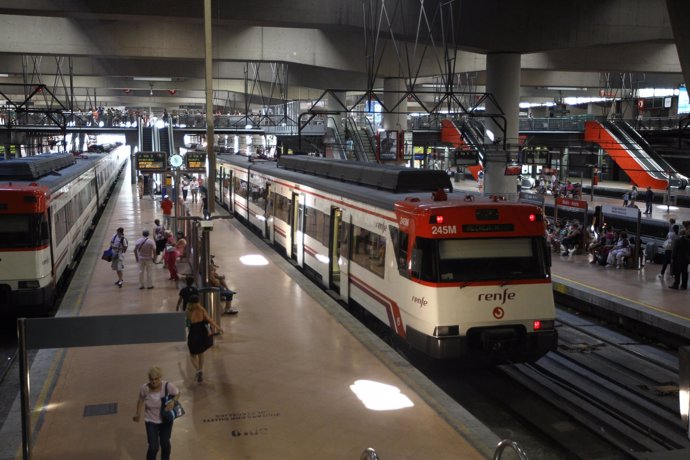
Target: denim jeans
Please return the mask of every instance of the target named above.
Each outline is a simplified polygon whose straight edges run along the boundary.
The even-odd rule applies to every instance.
[[[148,446],[146,458],[148,460],[156,460],[157,454],[160,447],[161,451],[161,460],[169,460],[171,452],[171,444],[170,440],[172,431],[173,423],[163,423],[159,424],[151,422],[145,422]]]

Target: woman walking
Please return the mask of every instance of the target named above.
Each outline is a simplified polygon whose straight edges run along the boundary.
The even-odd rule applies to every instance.
[[[177,242],[173,237],[172,232],[166,229],[165,234],[165,244],[163,256],[164,263],[164,267],[168,269],[170,276],[170,280],[178,280],[177,267],[176,268],[177,259],[178,255],[176,247]]]
[[[213,333],[209,326],[212,326],[219,333],[223,332],[219,325],[208,315],[206,311],[199,302],[199,297],[195,295],[191,295],[189,301],[186,314],[189,325],[187,344],[191,357],[192,364],[196,371],[196,379],[200,384],[203,380],[204,352],[213,345]]]
[[[180,393],[178,389],[174,384],[162,380],[162,372],[159,367],[153,366],[148,373],[149,382],[141,386],[135,414],[133,418],[133,422],[139,422],[143,408],[148,446],[146,460],[156,460],[158,451],[160,448],[162,460],[169,460],[171,453],[171,437],[173,422],[164,423],[161,419],[161,410],[162,400],[167,394],[174,397],[166,404],[166,410],[172,410],[175,401],[179,399]]]

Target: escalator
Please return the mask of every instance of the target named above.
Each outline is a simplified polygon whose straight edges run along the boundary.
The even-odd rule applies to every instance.
[[[364,127],[358,126],[356,121],[352,117],[348,117],[347,122],[348,132],[353,141],[353,152],[356,160],[366,162],[376,162],[375,142],[373,138],[373,130],[366,126]]]
[[[441,141],[452,145],[455,149],[466,150],[471,150],[476,152],[479,160],[479,165],[466,167],[476,181],[479,171],[483,170],[484,156],[485,151],[483,139],[484,135],[483,125],[477,120],[469,119],[457,122],[451,119],[444,119],[441,123]]]
[[[672,166],[657,154],[654,150],[635,129],[623,120],[612,120],[601,123],[597,121],[586,121],[584,141],[598,143],[630,178],[635,185],[645,188],[650,186],[654,189],[666,189],[669,183],[669,173],[671,177],[671,185],[683,189],[687,186],[688,179],[684,176],[678,174]]]

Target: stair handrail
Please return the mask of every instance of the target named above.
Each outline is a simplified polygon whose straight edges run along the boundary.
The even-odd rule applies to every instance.
[[[509,447],[516,452],[520,460],[529,460],[527,455],[517,442],[509,439],[503,439],[498,443],[493,456],[493,460],[500,460],[504,450]]]
[[[368,161],[368,158],[366,158],[366,152],[364,148],[364,144],[361,138],[361,134],[353,117],[348,117],[347,121],[351,127],[349,129],[351,138],[353,139],[353,144],[355,156],[358,161]]]

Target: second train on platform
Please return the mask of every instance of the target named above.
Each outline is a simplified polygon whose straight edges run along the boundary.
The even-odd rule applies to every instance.
[[[242,155],[218,155],[216,199],[302,269],[304,273],[347,304],[359,306],[383,322],[411,348],[435,359],[464,359],[496,362],[533,361],[556,347],[555,312],[550,272],[550,252],[546,246],[544,220],[540,207],[453,192],[449,176],[442,172],[286,155],[277,162],[251,162]]]

